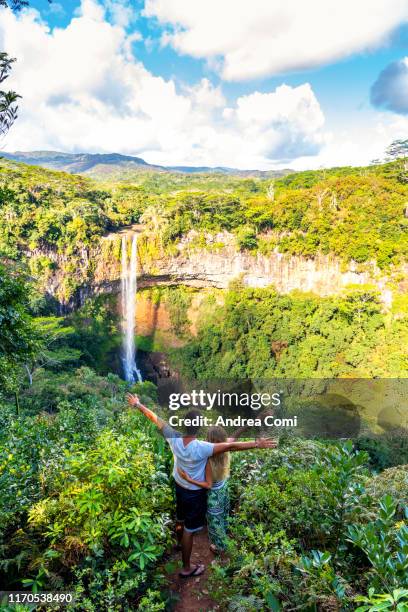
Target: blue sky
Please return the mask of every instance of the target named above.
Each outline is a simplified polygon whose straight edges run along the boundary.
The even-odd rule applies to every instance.
[[[18,120],[5,145],[8,150],[56,149],[70,151],[114,151],[138,155],[154,163],[271,168],[286,166],[301,168],[366,163],[380,155],[391,140],[408,136],[408,6],[405,0],[343,0],[342,6],[332,0],[288,0],[283,4],[278,0],[148,0],[69,0],[50,4],[45,0],[34,0],[29,9],[16,16],[4,10],[0,10],[0,34],[3,48],[18,58],[10,85],[23,96]]]

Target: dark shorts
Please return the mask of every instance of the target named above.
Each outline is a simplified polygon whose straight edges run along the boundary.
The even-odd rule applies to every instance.
[[[207,504],[207,490],[202,488],[198,490],[188,490],[175,483],[176,491],[176,515],[177,521],[184,523],[184,527],[186,531],[193,532],[198,531],[204,527],[206,518]]]

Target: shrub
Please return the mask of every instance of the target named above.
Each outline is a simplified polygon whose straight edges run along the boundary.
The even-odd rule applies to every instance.
[[[348,527],[348,539],[357,547],[364,551],[371,565],[370,578],[370,585],[377,592],[382,592],[385,587],[390,594],[394,588],[408,587],[408,526],[403,522],[396,525],[396,505],[390,495],[385,495],[380,502],[378,515],[375,521],[364,525]],[[408,520],[408,507],[406,505],[403,512]]]
[[[239,228],[236,232],[236,236],[237,244],[240,250],[252,250],[257,248],[258,243],[257,238],[257,234],[254,228],[248,226],[244,226]]]

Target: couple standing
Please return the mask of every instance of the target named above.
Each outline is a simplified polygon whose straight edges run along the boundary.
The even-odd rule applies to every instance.
[[[174,457],[173,475],[176,489],[176,532],[178,541],[181,546],[183,566],[179,576],[186,578],[200,575],[206,570],[203,564],[192,566],[190,562],[194,535],[204,527],[207,518],[209,536],[211,541],[210,549],[214,552],[225,550],[229,499],[228,494],[229,452],[247,450],[257,448],[274,448],[277,442],[262,438],[253,441],[241,442],[228,437],[223,427],[213,427],[209,429],[206,441],[196,439],[200,427],[187,427],[184,436],[172,428],[152,411],[140,403],[138,396],[129,394],[127,398],[130,406],[138,408],[145,416],[155,424],[166,438]],[[201,414],[198,410],[193,410],[186,415],[186,419],[192,419]]]

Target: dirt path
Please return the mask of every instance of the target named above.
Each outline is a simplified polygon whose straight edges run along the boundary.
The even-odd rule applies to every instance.
[[[187,579],[180,578],[177,570],[170,578],[172,585],[171,590],[179,597],[175,607],[175,612],[210,612],[219,610],[219,606],[211,598],[207,587],[208,569],[211,564],[214,560],[214,556],[209,549],[209,544],[206,530],[195,536],[191,561],[192,566],[202,562],[206,567],[206,571],[200,576]],[[174,559],[181,559],[181,553],[179,552],[174,555]]]

